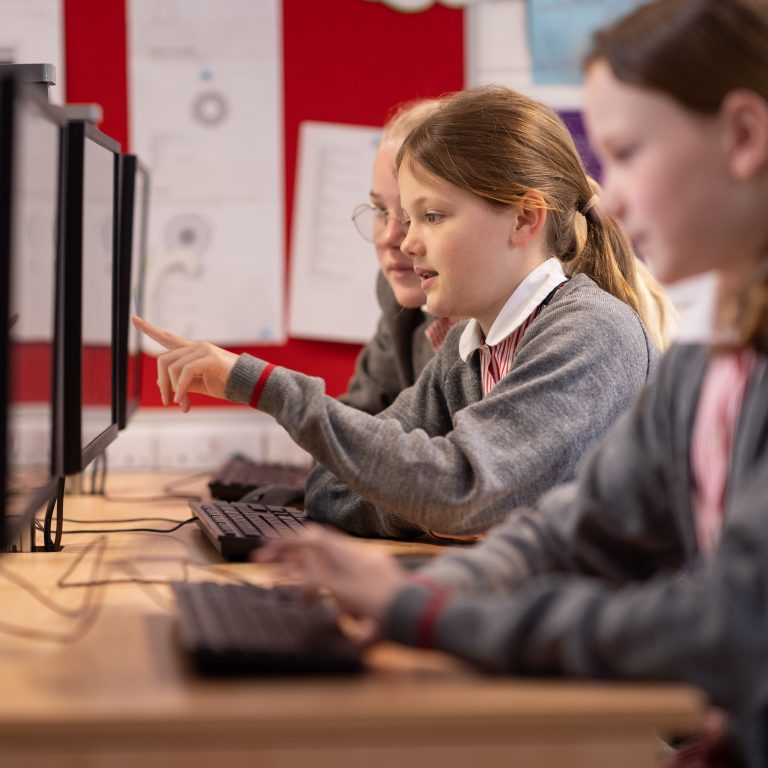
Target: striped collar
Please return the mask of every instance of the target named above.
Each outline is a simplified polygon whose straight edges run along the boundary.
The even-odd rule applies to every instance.
[[[511,295],[492,325],[486,339],[476,319],[470,319],[464,329],[459,342],[459,355],[466,362],[472,353],[484,345],[494,346],[509,336],[522,325],[541,302],[559,285],[567,280],[560,261],[553,257],[548,259],[529,273]]]

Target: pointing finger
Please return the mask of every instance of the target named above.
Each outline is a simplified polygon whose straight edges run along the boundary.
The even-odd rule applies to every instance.
[[[134,327],[159,344],[169,350],[173,350],[189,344],[189,340],[162,329],[148,322],[137,316],[132,316],[132,322]]]

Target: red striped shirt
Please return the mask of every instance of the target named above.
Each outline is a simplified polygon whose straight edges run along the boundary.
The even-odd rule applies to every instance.
[[[494,346],[484,344],[479,349],[483,397],[489,394],[498,383],[509,371],[517,350],[525,332],[533,321],[540,314],[543,304],[538,305],[523,323],[511,334]]]

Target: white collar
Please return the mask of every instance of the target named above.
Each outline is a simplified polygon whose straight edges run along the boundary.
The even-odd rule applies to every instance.
[[[679,343],[696,344],[712,344],[719,340],[715,320],[718,277],[717,272],[708,272],[700,275],[663,286],[668,298],[678,312],[678,322],[674,340]]]
[[[541,264],[528,274],[513,292],[499,313],[485,338],[477,320],[471,318],[463,330],[459,343],[459,354],[465,362],[473,352],[485,344],[492,346],[506,338],[516,330],[548,295],[555,288],[567,279],[559,259],[552,257]]]

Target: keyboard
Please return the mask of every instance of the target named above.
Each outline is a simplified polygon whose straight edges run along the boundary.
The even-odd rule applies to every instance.
[[[181,644],[200,672],[219,675],[348,673],[362,670],[362,651],[359,645],[343,634],[331,609],[319,599],[308,603],[295,587],[264,588],[248,585],[232,584],[175,582],[171,584],[178,608]]]
[[[201,530],[223,557],[230,560],[239,560],[246,559],[250,552],[270,539],[295,534],[305,526],[306,519],[302,511],[287,507],[266,505],[254,502],[246,502],[204,501],[202,502],[188,502]]]
[[[246,494],[260,487],[270,485],[304,487],[310,470],[305,467],[267,463],[258,463],[239,453],[233,455],[218,468],[209,482],[210,493],[213,498],[231,501],[237,501]]]

